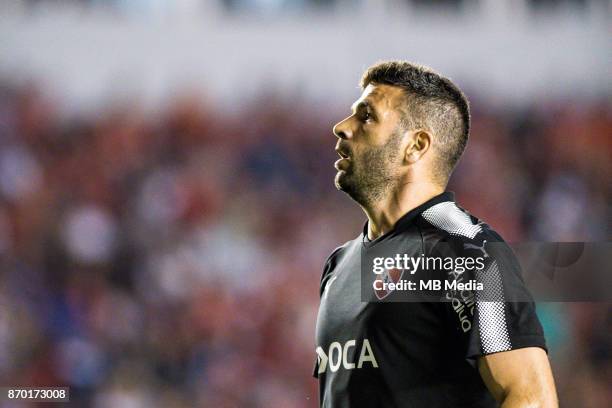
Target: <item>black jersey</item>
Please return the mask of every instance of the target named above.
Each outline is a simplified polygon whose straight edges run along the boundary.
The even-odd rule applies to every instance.
[[[473,408],[498,406],[482,381],[476,365],[477,358],[487,354],[533,346],[546,349],[542,329],[535,312],[535,307],[521,277],[520,267],[512,251],[491,228],[456,205],[452,193],[448,192],[437,196],[403,216],[391,231],[371,242],[367,241],[367,224],[360,236],[333,251],[326,261],[320,285],[320,303],[316,331],[316,360],[313,375],[319,379],[320,406],[337,408],[352,407],[466,407]],[[442,270],[427,271],[429,277],[444,276],[447,280],[484,282],[486,291],[441,288],[444,301],[388,301],[396,294],[392,292],[381,302],[364,302],[362,296],[361,266],[364,251],[389,243],[401,248],[403,253],[413,257],[426,256],[481,257],[485,262],[471,274]]]

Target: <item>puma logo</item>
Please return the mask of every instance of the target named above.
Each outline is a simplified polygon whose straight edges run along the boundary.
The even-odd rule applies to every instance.
[[[482,246],[480,246],[468,243],[464,243],[464,248],[467,249],[475,249],[481,251],[483,254],[483,258],[488,258],[489,256],[488,252],[486,251],[485,246],[487,241],[485,239],[482,244]]]

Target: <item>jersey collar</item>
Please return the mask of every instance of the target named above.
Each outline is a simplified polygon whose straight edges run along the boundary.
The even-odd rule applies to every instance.
[[[368,240],[367,236],[368,226],[368,221],[365,222],[362,234],[362,240],[366,245],[375,243],[394,233],[405,229],[412,224],[415,219],[424,211],[433,206],[442,202],[455,201],[455,196],[454,192],[446,191],[434,197],[411,210],[398,219],[393,228],[388,232],[372,241]]]

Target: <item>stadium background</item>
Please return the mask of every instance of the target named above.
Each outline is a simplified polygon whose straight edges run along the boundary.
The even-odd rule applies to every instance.
[[[87,1],[0,1],[0,385],[63,385],[72,387],[72,406],[117,407],[311,407],[317,405],[316,381],[310,377],[314,356],[314,327],[322,262],[334,247],[358,234],[364,215],[333,186],[334,138],[330,131],[359,93],[356,85],[363,69],[380,58],[402,58],[426,63],[455,79],[472,100],[473,130],[469,147],[450,185],[462,205],[494,226],[509,241],[609,241],[611,215],[610,2],[593,0],[446,1],[218,0],[93,0]],[[537,309],[545,328],[562,407],[603,407],[611,403],[611,315],[608,303],[541,303]]]

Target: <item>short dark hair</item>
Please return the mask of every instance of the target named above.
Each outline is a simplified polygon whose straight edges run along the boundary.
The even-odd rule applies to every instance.
[[[440,75],[427,67],[404,61],[384,61],[376,64],[367,69],[363,75],[360,84],[362,90],[370,84],[384,84],[400,87],[405,91],[406,101],[402,123],[404,127],[412,129],[422,127],[431,131],[435,134],[432,145],[436,147],[440,154],[440,165],[437,176],[442,176],[445,182],[448,179],[466,147],[469,135],[470,121],[469,102],[461,90],[449,79]]]

